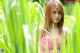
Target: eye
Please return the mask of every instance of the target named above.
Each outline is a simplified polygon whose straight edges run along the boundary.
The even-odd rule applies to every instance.
[[[61,12],[57,12],[60,14],[61,14]]]
[[[56,12],[57,11],[53,11],[54,15]]]

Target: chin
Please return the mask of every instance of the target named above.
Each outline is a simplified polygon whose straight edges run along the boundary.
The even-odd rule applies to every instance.
[[[60,20],[52,20],[52,22],[56,24],[59,23]]]
[[[58,21],[53,22],[56,24],[60,22]]]

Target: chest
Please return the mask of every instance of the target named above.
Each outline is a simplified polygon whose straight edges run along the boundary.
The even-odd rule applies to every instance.
[[[56,43],[57,49],[58,50],[60,50],[60,37],[58,36],[55,37],[55,41],[57,42],[54,42],[54,37],[50,36],[44,36],[46,37],[42,37],[41,41],[40,39],[40,44],[41,50],[47,50],[45,49],[52,50],[54,49],[54,43]]]

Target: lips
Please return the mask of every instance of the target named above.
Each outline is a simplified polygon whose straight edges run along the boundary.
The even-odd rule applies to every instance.
[[[56,19],[54,20],[58,20],[60,19]]]

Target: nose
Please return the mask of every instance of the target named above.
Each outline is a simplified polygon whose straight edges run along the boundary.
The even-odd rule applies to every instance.
[[[59,13],[56,13],[56,17],[60,16],[59,15]]]

